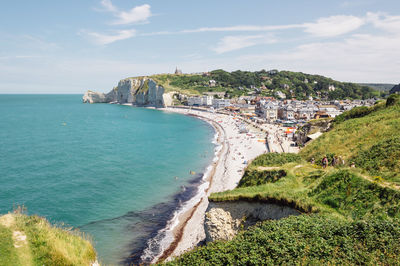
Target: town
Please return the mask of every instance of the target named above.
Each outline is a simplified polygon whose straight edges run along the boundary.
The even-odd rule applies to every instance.
[[[184,95],[176,95],[187,107],[207,109],[210,111],[217,111],[239,115],[254,120],[258,123],[266,123],[301,124],[313,119],[326,118],[333,118],[355,107],[364,106],[370,107],[376,103],[377,99],[355,100],[336,100],[330,101],[310,100],[304,101],[285,99],[277,99],[273,97],[247,96],[243,96],[233,99],[224,99],[224,93],[215,92],[211,92],[201,96],[195,96],[187,97]]]

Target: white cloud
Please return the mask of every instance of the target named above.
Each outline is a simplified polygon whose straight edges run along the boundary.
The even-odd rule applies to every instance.
[[[244,64],[251,62],[255,66],[266,69],[265,62],[274,68],[322,74],[338,80],[358,82],[385,82],[398,83],[399,79],[398,70],[400,67],[400,34],[389,34],[385,33],[380,35],[364,34],[356,34],[341,40],[329,42],[314,42],[298,46],[290,50],[270,53],[242,56],[238,60]]]
[[[351,16],[337,15],[339,16],[334,16],[323,18],[318,19],[315,23],[304,23],[305,31],[306,32],[316,36],[323,37],[333,37],[351,32],[359,28],[365,24],[365,20],[362,18]]]
[[[400,16],[390,16],[386,14],[382,13],[376,13],[368,12],[366,18],[367,16],[367,21],[371,22],[376,28],[384,30],[389,32],[394,33],[400,34]]]
[[[102,0],[101,3],[101,4],[105,9],[106,10],[112,12],[117,12],[117,8],[114,6],[110,0]]]
[[[151,6],[147,4],[141,5],[142,6],[137,6],[127,11],[122,11],[120,10],[112,4],[111,0],[102,0],[101,3],[105,10],[110,12],[118,19],[111,24],[115,25],[124,25],[138,23],[147,22],[148,18],[152,16],[151,10]]]
[[[179,32],[181,33],[190,33],[211,32],[219,32],[240,31],[269,31],[280,30],[298,28],[304,27],[302,25],[298,24],[290,24],[288,25],[273,25],[267,26],[247,25],[243,25],[224,27],[204,27],[195,29],[183,30]]]
[[[136,34],[136,30],[132,29],[130,30],[120,30],[115,32],[117,33],[113,34],[103,34],[95,32],[91,32],[81,31],[81,33],[83,33],[87,35],[94,43],[101,45],[106,45],[112,43],[116,41],[128,39],[135,36]]]
[[[236,50],[261,44],[264,44],[276,42],[277,41],[270,36],[260,35],[254,35],[246,36],[240,35],[238,36],[226,36],[221,39],[218,43],[216,47],[212,48],[215,52],[219,54]]]

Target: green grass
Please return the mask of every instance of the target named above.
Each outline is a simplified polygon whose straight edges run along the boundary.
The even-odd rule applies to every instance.
[[[12,231],[4,226],[0,225],[0,265],[20,265],[16,249],[13,244],[12,233]]]
[[[324,155],[328,154],[340,156],[344,158],[348,166],[354,161],[358,167],[364,170],[366,174],[373,175],[379,175],[388,181],[400,184],[400,127],[400,104],[395,101],[392,105],[386,106],[382,103],[370,109],[346,114],[341,118],[336,119],[333,129],[318,138],[301,150],[300,155],[307,160],[314,157],[319,163]]]
[[[82,233],[61,227],[57,226],[52,226],[46,219],[36,216],[29,216],[21,214],[9,214],[4,216],[0,217],[0,265],[90,265],[96,261],[96,253],[89,239]],[[18,232],[26,237],[25,241],[16,240],[12,233]]]

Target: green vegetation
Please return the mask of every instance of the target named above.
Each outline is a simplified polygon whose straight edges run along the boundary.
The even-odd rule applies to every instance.
[[[279,180],[283,177],[287,175],[286,171],[282,170],[263,171],[253,170],[246,170],[243,177],[240,181],[238,185],[238,187],[245,187],[261,185],[267,183],[271,183],[275,182]]]
[[[301,157],[299,155],[295,154],[291,154],[291,153],[287,154],[271,153],[266,153],[268,154],[263,154],[259,156],[252,161],[251,166],[280,166],[287,163],[295,162],[299,162],[301,161]]]
[[[175,91],[183,93],[196,95],[208,92],[225,92],[226,97],[235,97],[243,95],[249,95],[253,93],[264,96],[276,96],[276,91],[281,91],[289,98],[295,98],[301,100],[308,99],[309,96],[326,99],[365,99],[380,95],[380,91],[375,91],[371,87],[360,85],[353,83],[339,82],[322,76],[305,74],[300,72],[280,71],[267,71],[263,70],[254,72],[242,71],[227,72],[220,69],[204,74],[184,74],[180,75],[166,74],[153,75],[151,77],[168,91]],[[209,80],[216,80],[215,87],[210,87]],[[334,86],[334,90],[329,90],[329,85]],[[254,87],[260,88],[255,91]]]
[[[400,244],[398,240],[400,236],[400,228],[399,221],[392,222],[377,220],[346,222],[319,215],[303,215],[305,216],[291,217],[276,221],[267,221],[237,235],[234,240],[225,242],[219,241],[211,243],[204,247],[198,248],[191,252],[185,254],[167,265],[301,265],[348,265],[352,264],[363,265],[373,265],[380,264],[393,265],[398,264],[400,257]]]
[[[241,200],[274,203],[295,208],[304,214],[278,220],[264,221],[239,233],[232,241],[217,241],[195,249],[177,258],[167,265],[244,265],[307,264],[316,265],[335,264],[339,265],[380,264],[398,264],[400,260],[400,191],[398,186],[400,170],[400,102],[398,96],[392,96],[388,101],[369,108],[360,108],[344,114],[336,119],[331,130],[304,148],[299,155],[271,153],[259,156],[248,166],[238,187],[234,190],[211,194],[209,201],[232,201]],[[329,166],[324,169],[317,164],[309,164],[310,158],[320,159],[325,155],[331,158],[336,155],[340,155],[349,160],[354,160],[357,167],[351,168],[346,165]]]
[[[355,166],[364,170],[364,174],[377,176],[378,175],[387,181],[400,184],[400,158],[399,154],[400,140],[400,96],[393,95],[388,98],[386,104],[383,102],[369,108],[357,108],[343,114],[335,118],[333,129],[323,135],[305,147],[299,154],[308,161],[314,157],[319,163],[324,155],[334,155],[341,156],[346,161],[346,165],[350,165],[352,161],[357,165]]]
[[[96,261],[96,252],[87,237],[78,231],[66,229],[50,225],[48,221],[43,218],[36,216],[28,216],[17,213],[4,215],[0,217],[0,265],[90,265]]]

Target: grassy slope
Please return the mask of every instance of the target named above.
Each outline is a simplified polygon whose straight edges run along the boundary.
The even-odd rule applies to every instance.
[[[52,226],[43,218],[36,216],[28,216],[20,214],[9,214],[0,217],[0,253],[0,265],[91,265],[96,259],[96,252],[88,239],[83,234],[76,231],[71,231]],[[21,235],[26,236],[26,240],[17,240],[15,236],[16,232]]]
[[[382,150],[371,148],[394,138],[389,132],[399,127],[399,105],[386,108],[378,108],[373,112],[361,118],[352,119],[336,124],[334,129],[320,138],[320,147],[315,142],[304,150],[299,156],[287,154],[263,154],[251,163],[237,189],[210,195],[210,201],[219,201],[250,200],[272,202],[292,206],[305,213],[304,215],[282,219],[277,221],[265,221],[247,231],[240,232],[232,241],[217,241],[183,255],[168,264],[175,265],[201,264],[206,265],[249,264],[396,264],[400,261],[400,244],[398,240],[400,233],[400,192],[398,188],[383,180],[369,175],[371,171],[343,166],[323,169],[319,166],[308,163],[309,157],[327,153],[335,153],[346,158],[358,158],[361,154],[366,162],[373,160],[379,166],[389,158],[378,156]],[[399,156],[391,159],[396,161],[393,165],[398,166]],[[397,142],[393,141],[390,145],[395,146]]]
[[[348,166],[352,161],[356,162],[356,166],[361,168],[371,175],[381,176],[387,180],[400,184],[400,103],[386,108],[381,108],[365,116],[347,120],[343,122],[335,124],[333,129],[320,137],[305,147],[300,153],[307,161],[313,157],[319,162],[325,154],[334,154],[342,157],[346,160]]]

